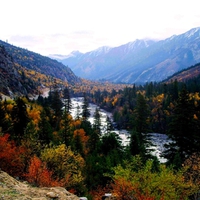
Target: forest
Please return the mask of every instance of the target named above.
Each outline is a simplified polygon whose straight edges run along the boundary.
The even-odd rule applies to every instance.
[[[13,176],[26,181],[35,186],[63,186],[69,191],[79,196],[85,196],[89,199],[100,200],[105,193],[112,193],[118,200],[145,200],[198,199],[200,195],[200,111],[200,76],[184,82],[172,81],[168,83],[147,83],[143,85],[134,85],[109,89],[109,85],[91,86],[87,89],[79,88],[81,91],[72,87],[66,87],[62,89],[56,85],[50,90],[48,98],[39,95],[37,99],[30,99],[26,97],[18,97],[8,100],[0,98],[0,168]],[[149,135],[153,132],[167,134],[171,141],[166,146],[163,156],[167,159],[167,163],[160,163],[158,159],[151,154]],[[88,108],[90,102],[94,103],[113,114],[114,123],[107,117],[107,131],[102,136],[100,128],[101,124],[99,109],[95,109],[94,124],[89,123],[90,112]],[[84,100],[81,113],[77,111],[77,116],[73,119],[70,112],[71,104],[71,98],[75,95],[82,95]],[[130,144],[124,147],[119,137],[113,132],[114,128],[129,130],[130,136]]]

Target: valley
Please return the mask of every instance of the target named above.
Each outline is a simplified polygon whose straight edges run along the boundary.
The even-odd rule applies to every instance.
[[[126,196],[136,199],[188,199],[198,197],[200,188],[199,166],[200,160],[200,72],[199,68],[200,56],[199,52],[200,28],[195,28],[183,34],[171,37],[161,41],[139,40],[114,48],[103,47],[97,50],[83,54],[79,52],[74,52],[64,60],[57,61],[30,51],[12,45],[6,42],[0,41],[0,164],[0,168],[7,173],[34,186],[41,187],[61,187],[79,196],[86,196],[90,199],[99,199],[106,193],[114,193],[118,199],[122,199]]]

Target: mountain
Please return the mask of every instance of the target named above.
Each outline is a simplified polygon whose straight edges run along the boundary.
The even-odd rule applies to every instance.
[[[12,57],[7,53],[4,47],[5,46],[0,46],[0,93],[10,96],[12,96],[14,93],[18,95],[21,94],[26,95],[29,93],[34,93],[35,89],[36,91],[36,86],[33,85],[31,81],[25,83],[22,77],[22,76],[17,68],[17,67],[13,61]]]
[[[197,79],[195,80],[200,79],[200,63],[197,63],[197,64],[188,68],[182,70],[176,73],[169,77],[165,80],[163,81],[165,82],[169,82],[177,80],[179,82],[184,82],[194,78]]]
[[[113,48],[101,48],[87,53],[73,52],[66,58],[59,60],[64,64],[70,67],[77,76],[93,80],[108,80],[113,82],[132,83],[143,83],[153,81],[161,81],[175,73],[190,66],[200,62],[200,28],[193,28],[187,32],[179,35],[174,35],[167,39],[158,41],[148,40],[138,40]]]
[[[14,46],[0,40],[0,45],[3,46],[8,53],[12,58],[14,63],[21,65],[21,66],[30,70],[34,70],[37,72],[56,78],[60,79],[69,83],[81,82],[80,81],[80,79],[76,76],[75,75],[70,68],[57,61],[45,56],[29,51],[25,49]]]
[[[56,82],[62,82],[67,84],[71,84],[80,83],[81,81],[72,71],[69,67],[67,67],[55,60],[42,56],[38,54],[9,44],[2,41],[0,41],[0,93],[10,96],[34,94],[38,93],[38,88],[46,85],[50,85]]]

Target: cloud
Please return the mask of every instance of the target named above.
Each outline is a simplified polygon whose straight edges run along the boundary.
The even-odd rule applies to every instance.
[[[101,46],[118,46],[137,39],[148,38],[152,38],[163,39],[175,34],[180,34],[194,27],[200,26],[200,17],[198,5],[200,1],[196,0],[187,1],[189,0],[142,0],[138,1],[134,0],[74,0],[33,0],[28,1],[26,0],[7,0],[1,2],[0,23],[1,24],[0,39],[7,40],[11,43],[45,55],[52,54],[68,54],[72,51],[77,50],[84,52],[90,51]]]

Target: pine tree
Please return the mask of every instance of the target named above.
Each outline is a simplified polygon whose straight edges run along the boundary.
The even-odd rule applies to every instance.
[[[20,141],[24,135],[24,131],[29,121],[28,114],[26,109],[26,105],[22,98],[18,98],[15,100],[15,104],[12,110],[11,114],[13,125],[14,134],[14,138],[16,138],[17,142],[21,142]]]
[[[186,87],[184,87],[181,92],[177,101],[177,105],[175,107],[171,122],[169,125],[169,130],[168,132],[169,136],[173,142],[170,143],[165,153],[165,157],[169,159],[169,162],[174,164],[175,165],[182,163],[185,159],[186,157],[199,150],[195,144],[196,144],[195,137],[194,132],[195,134],[196,124],[194,118],[194,104],[193,100],[191,100],[189,96],[189,92],[187,91]],[[179,158],[178,160],[181,160],[177,163],[178,162],[174,162]]]
[[[113,130],[114,130],[111,120],[108,115],[106,118],[106,132],[108,133],[112,131]]]
[[[82,108],[82,117],[84,121],[87,121],[90,115],[89,106],[88,99],[87,101],[86,94],[84,94],[84,96]]]
[[[40,116],[41,118],[40,122],[39,123],[38,138],[40,142],[42,145],[49,144],[53,137],[52,134],[52,128],[48,120],[47,121],[47,116],[45,111],[42,111]]]
[[[71,103],[71,99],[69,91],[70,90],[66,87],[63,92],[63,96],[65,109],[67,113],[69,113],[72,105]]]
[[[139,93],[137,97],[136,108],[135,106],[133,117],[133,130],[131,134],[130,149],[130,151],[131,155],[135,155],[140,154],[144,160],[150,156],[148,148],[151,144],[150,144],[148,136],[149,126],[149,121],[148,123],[149,117],[149,108],[146,101],[144,96],[143,95]]]
[[[96,131],[99,136],[100,136],[101,132],[101,119],[100,112],[99,108],[97,108],[95,109],[94,118],[94,122],[93,127],[95,131]]]
[[[135,115],[134,113],[134,118],[136,131],[140,133],[144,133],[144,134],[148,132],[149,128],[148,120],[149,116],[149,109],[146,101],[144,97],[140,92],[137,97],[136,107],[134,111]]]
[[[72,145],[72,141],[73,135],[72,130],[70,125],[71,121],[71,116],[67,110],[66,106],[64,106],[64,112],[62,117],[61,126],[62,127],[60,131],[61,136],[63,143],[67,146],[68,146]]]
[[[54,113],[53,121],[53,125],[55,129],[56,130],[60,129],[59,128],[60,121],[62,117],[63,112],[62,107],[63,109],[63,103],[60,97],[60,95],[58,90],[54,90],[56,91],[52,92],[51,97],[52,95],[51,100],[51,108],[53,109]]]

